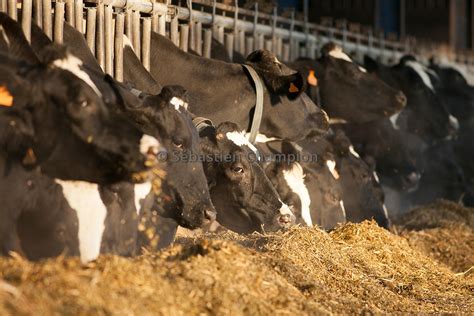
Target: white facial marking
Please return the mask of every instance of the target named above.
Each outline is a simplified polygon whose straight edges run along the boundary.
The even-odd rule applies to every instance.
[[[140,214],[141,206],[141,200],[143,199],[150,193],[151,189],[151,183],[149,182],[143,182],[145,183],[136,184],[134,185],[135,203],[137,214]]]
[[[330,125],[339,124],[345,124],[349,123],[344,119],[340,118],[329,118],[329,123]]]
[[[397,126],[397,121],[398,117],[400,114],[400,112],[398,112],[394,114],[389,118],[391,122],[394,129],[398,130],[399,128],[398,124]]]
[[[178,112],[181,112],[181,107],[183,107],[186,111],[188,107],[188,103],[187,103],[183,100],[177,97],[173,97],[170,101],[170,102],[175,108]]]
[[[249,140],[245,137],[245,133],[243,132],[233,131],[235,132],[228,132],[226,133],[226,137],[236,145],[240,147],[244,145],[248,147],[254,152],[257,157],[259,157],[259,153],[256,147],[248,141]]]
[[[289,215],[294,219],[295,217],[288,205],[287,205],[280,200],[280,201],[282,204],[281,208],[279,210],[280,215]]]
[[[388,220],[389,217],[388,212],[388,211],[385,205],[386,204],[383,204],[383,208],[384,214]]]
[[[159,141],[155,138],[151,136],[147,135],[144,134],[141,139],[140,142],[140,151],[143,155],[147,155],[151,150],[153,154],[157,155],[160,149],[160,145]]]
[[[98,96],[103,96],[99,90],[88,74],[79,67],[83,65],[83,61],[73,55],[68,54],[66,58],[62,59],[55,60],[53,63],[54,66],[68,71],[72,73],[77,77],[82,80],[94,90]]]
[[[426,69],[424,66],[417,62],[413,61],[407,61],[405,64],[409,67],[413,69],[421,78],[423,82],[427,87],[433,91],[434,91],[434,87],[433,86],[430,78],[426,71]]]
[[[381,183],[380,182],[379,178],[376,172],[374,170],[373,175],[373,176],[377,183]]]
[[[349,147],[349,151],[354,157],[355,155],[355,157],[360,159],[360,155],[356,152],[353,146],[354,145],[350,145]]]
[[[347,220],[346,214],[346,210],[345,209],[343,200],[340,200],[339,205],[340,203],[340,207],[341,209],[345,220]]]
[[[271,137],[269,137],[264,134],[258,133],[256,137],[255,143],[266,143],[268,142],[280,140],[279,138]],[[247,133],[244,131],[242,131],[242,135],[243,133],[247,139],[249,138],[250,134],[251,133]]]
[[[327,160],[326,163],[327,166],[332,175],[336,180],[339,179],[339,175],[335,167],[336,167],[336,162],[332,160]]]
[[[281,65],[281,63],[275,55],[274,60],[274,62],[277,64]]]
[[[352,63],[352,59],[346,54],[343,51],[341,47],[337,46],[335,46],[334,49],[329,52],[329,55],[335,58],[344,60]]]
[[[361,72],[366,73],[367,73],[367,71],[364,67],[360,66],[358,66],[358,68]]]
[[[309,226],[313,226],[310,211],[310,205],[311,201],[309,193],[307,188],[304,182],[305,175],[303,169],[299,163],[295,162],[289,170],[283,170],[283,176],[287,184],[290,188],[293,193],[297,194],[300,200],[301,204],[301,216],[305,223]]]
[[[102,237],[105,227],[105,219],[107,214],[107,210],[101,199],[98,189],[98,185],[92,183],[80,181],[65,181],[56,179],[55,181],[62,186],[64,195],[69,204],[75,211],[77,215],[79,224],[79,228],[78,237],[81,262],[86,263],[99,257]]]
[[[450,114],[449,116],[449,120],[450,124],[455,130],[459,130],[459,126],[460,126],[458,121],[455,117]]]

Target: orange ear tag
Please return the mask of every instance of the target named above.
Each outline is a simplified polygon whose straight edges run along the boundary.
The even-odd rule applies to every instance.
[[[318,85],[318,81],[315,75],[315,74],[314,70],[310,70],[309,74],[307,78],[307,80],[308,84],[312,86],[316,86]]]
[[[2,106],[9,107],[13,105],[13,97],[10,93],[5,86],[0,86],[0,106]]]
[[[291,93],[295,93],[299,92],[299,89],[292,83],[290,83],[289,92]]]

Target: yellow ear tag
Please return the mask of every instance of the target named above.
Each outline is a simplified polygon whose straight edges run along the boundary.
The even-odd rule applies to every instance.
[[[314,70],[310,70],[309,74],[307,78],[307,80],[308,84],[312,86],[316,86],[318,85],[318,81],[315,75],[315,74]]]
[[[5,86],[0,86],[0,106],[2,106],[9,107],[13,105],[13,97],[10,93]]]
[[[299,92],[299,89],[292,83],[290,83],[289,92],[291,93],[295,93]]]

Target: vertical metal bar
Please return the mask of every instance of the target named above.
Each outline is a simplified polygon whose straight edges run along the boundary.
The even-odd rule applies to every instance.
[[[105,18],[104,5],[100,3],[97,5],[97,9],[96,40],[96,57],[99,64],[102,69],[105,70],[105,47],[104,24],[104,20]]]
[[[105,72],[113,77],[113,48],[114,50],[113,43],[113,9],[111,5],[107,5],[105,8],[104,24],[105,54]]]
[[[247,55],[247,56],[254,51],[254,38],[250,36],[249,36],[247,37],[246,38],[246,44],[245,46],[246,50],[245,55]]]
[[[51,0],[44,0],[42,1],[43,11],[43,30],[46,35],[51,39],[52,39],[52,13]]]
[[[26,38],[30,43],[31,37],[31,29],[32,9],[32,0],[23,0],[22,3],[22,28]]]
[[[283,51],[282,58],[284,62],[288,62],[290,58],[290,44],[286,43],[284,44],[283,45]]]
[[[224,44],[224,36],[225,32],[224,27],[220,26],[217,26],[216,29],[217,33],[216,35],[216,39],[217,39],[219,43]]]
[[[272,51],[273,53],[273,44],[272,40],[266,40],[265,42],[264,49],[269,50],[267,51]]]
[[[92,53],[95,57],[95,43],[96,23],[96,18],[97,12],[96,8],[87,8],[87,13],[86,34],[86,40],[88,45],[91,50]]]
[[[240,29],[238,33],[239,35],[239,41],[238,50],[240,54],[244,55],[245,53],[245,31],[241,30]]]
[[[8,14],[12,19],[17,20],[17,0],[8,0]]]
[[[276,54],[279,59],[283,59],[283,41],[281,37],[277,37],[276,42],[277,43],[276,50]]]
[[[257,37],[258,39],[258,49],[263,49],[265,44],[265,40],[264,35],[262,32],[260,35],[259,33]]]
[[[225,45],[226,51],[231,60],[233,60],[234,42],[234,35],[231,33],[227,34],[225,34]]]
[[[75,27],[79,32],[84,33],[83,20],[83,1],[81,0],[74,0],[74,4],[75,8],[74,10],[75,16]]]
[[[144,67],[148,70],[150,70],[150,59],[151,37],[151,19],[149,18],[144,18],[143,21],[142,42],[142,63]]]
[[[179,46],[179,35],[178,28],[179,26],[178,17],[176,16],[172,18],[170,28],[170,33],[171,41],[177,46]]]
[[[122,82],[123,80],[123,46],[124,22],[125,18],[123,13],[116,14],[115,25],[115,51],[114,55],[115,69],[115,79]]]
[[[132,39],[133,37],[132,44],[135,52],[138,58],[141,60],[141,42],[140,29],[141,25],[140,16],[140,12],[138,11],[133,11],[132,14]]]
[[[212,39],[213,33],[211,29],[205,29],[204,32],[203,56],[207,58],[211,58],[211,49]]]
[[[188,34],[189,38],[189,47],[194,50],[195,50],[195,36],[194,32],[195,23],[193,17],[192,0],[186,0],[188,9],[189,11],[189,24],[188,22],[189,28]]]
[[[7,1],[5,0],[0,0],[0,12],[7,12],[8,8],[7,7]]]
[[[55,2],[54,21],[54,42],[61,44],[63,41],[63,26],[64,20],[65,4],[66,3],[57,1]]]
[[[158,19],[159,20],[158,27],[158,33],[164,36],[166,36],[166,15],[160,15]]]
[[[129,9],[128,8],[125,12],[125,23],[125,35],[127,36],[131,43],[133,43],[132,21],[132,11]]]
[[[41,28],[43,28],[43,22],[42,11],[43,13],[42,6],[42,0],[35,0],[33,1],[34,19],[36,24]],[[1,0],[4,1],[6,2],[6,0]]]
[[[189,33],[189,25],[185,25],[184,24],[180,25],[180,49],[186,52],[188,51]]]
[[[158,14],[153,14],[152,16],[151,27],[152,31],[156,33],[158,33],[159,25],[159,18]]]
[[[195,45],[194,49],[195,51],[198,55],[202,55],[202,24],[201,22],[197,22],[194,29],[195,31]]]
[[[75,19],[74,12],[74,0],[66,0],[66,21],[67,21],[69,25],[73,26],[75,25],[74,20]]]
[[[253,32],[253,34],[254,42],[257,47],[258,43],[257,35],[258,17],[258,3],[256,0],[254,10]]]

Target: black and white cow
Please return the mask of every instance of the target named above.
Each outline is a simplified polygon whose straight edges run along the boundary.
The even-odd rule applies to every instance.
[[[316,103],[320,97],[320,105],[328,114],[332,120],[343,121],[360,124],[380,119],[397,113],[405,106],[406,98],[402,92],[391,87],[372,74],[368,73],[366,69],[353,62],[342,50],[339,46],[331,43],[324,45],[321,51],[322,56],[318,60],[303,59],[287,64],[292,68],[298,70],[308,81],[308,93]]]
[[[183,85],[189,91],[190,101],[190,111],[197,115],[208,118],[217,124],[228,120],[231,115],[233,121],[246,130],[249,128],[256,99],[254,84],[242,66],[204,58],[180,51],[169,39],[152,32],[151,43],[151,73],[158,83],[165,85]],[[260,130],[264,135],[286,139],[300,139],[306,136],[323,132],[328,128],[327,116],[308,98],[303,98],[304,81],[299,73],[285,74],[282,70],[283,65],[269,51],[260,51],[253,54],[247,61],[257,72],[265,84],[264,91],[264,106],[262,122]],[[130,67],[124,59],[124,68]],[[289,114],[292,118],[291,122],[287,120]],[[295,129],[295,125],[301,128]]]

